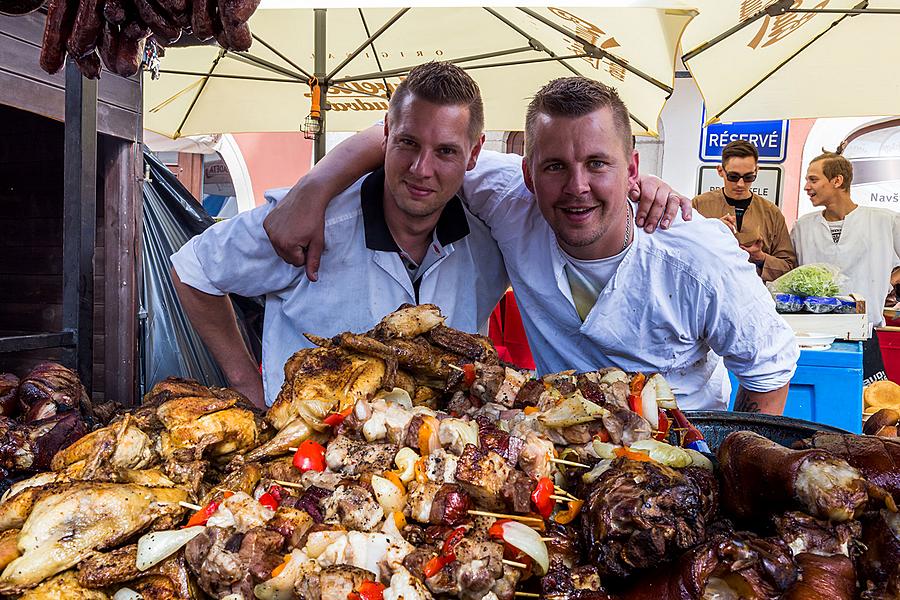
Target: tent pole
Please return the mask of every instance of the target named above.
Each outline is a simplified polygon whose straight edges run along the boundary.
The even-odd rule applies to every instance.
[[[324,156],[326,149],[326,128],[327,100],[326,61],[327,54],[326,47],[326,9],[314,9],[314,76],[318,78],[321,91],[320,100],[321,100],[320,131],[314,141],[313,159],[315,164]]]

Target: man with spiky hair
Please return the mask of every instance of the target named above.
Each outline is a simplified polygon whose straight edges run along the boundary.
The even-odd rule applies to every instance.
[[[649,235],[635,224],[637,209],[627,196],[639,179],[638,156],[634,149],[627,109],[614,89],[585,77],[556,79],[539,90],[528,107],[525,126],[526,157],[482,152],[477,167],[465,176],[462,195],[469,208],[488,225],[503,254],[539,373],[548,373],[570,369],[585,371],[612,366],[628,371],[661,372],[670,381],[683,408],[727,408],[727,366],[743,384],[736,409],[781,414],[799,353],[792,331],[776,313],[773,300],[729,232],[718,220],[675,221],[669,229]],[[371,159],[371,145],[362,137],[350,157]]]
[[[853,177],[853,167],[848,159],[838,153],[824,152],[812,160],[808,167],[804,189],[814,207],[824,209],[802,216],[794,225],[791,234],[800,265],[814,263],[826,263],[836,266],[847,279],[846,287],[848,292],[862,294],[865,300],[870,327],[884,325],[883,311],[886,298],[891,289],[892,270],[900,264],[900,214],[888,209],[858,206],[851,198],[850,188]],[[863,344],[863,384],[886,378],[877,334],[873,328],[870,338]]]

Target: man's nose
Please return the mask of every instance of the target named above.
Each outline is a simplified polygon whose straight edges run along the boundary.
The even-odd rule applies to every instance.
[[[433,171],[433,162],[431,153],[424,150],[418,153],[409,170],[415,175],[419,177],[426,177],[431,175]]]
[[[574,196],[581,196],[590,191],[589,179],[588,175],[583,168],[575,168],[570,170],[570,174],[566,183],[565,192]]]

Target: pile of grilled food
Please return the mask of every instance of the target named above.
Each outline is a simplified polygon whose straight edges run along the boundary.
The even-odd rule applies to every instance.
[[[434,305],[398,308],[370,332],[309,339],[319,347],[298,351],[285,366],[285,383],[273,407],[262,416],[238,393],[173,378],[155,386],[141,405],[55,454],[48,469],[12,485],[0,502],[0,594],[23,598],[288,600],[385,600],[546,598],[551,600],[900,598],[900,521],[895,502],[900,496],[900,442],[878,437],[820,434],[793,450],[750,432],[732,433],[714,455],[705,452],[702,436],[684,419],[664,378],[606,369],[588,373],[563,372],[536,379],[502,364],[487,339],[448,328]]]

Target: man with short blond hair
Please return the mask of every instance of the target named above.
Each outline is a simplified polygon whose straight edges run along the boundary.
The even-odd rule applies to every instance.
[[[721,164],[717,166],[717,172],[723,180],[723,188],[708,191],[693,198],[693,208],[707,218],[717,218],[726,224],[736,237],[741,248],[749,254],[749,261],[755,265],[763,281],[773,281],[796,266],[797,260],[783,214],[775,205],[752,191],[751,186],[758,176],[758,149],[746,140],[734,140],[723,148]]]

